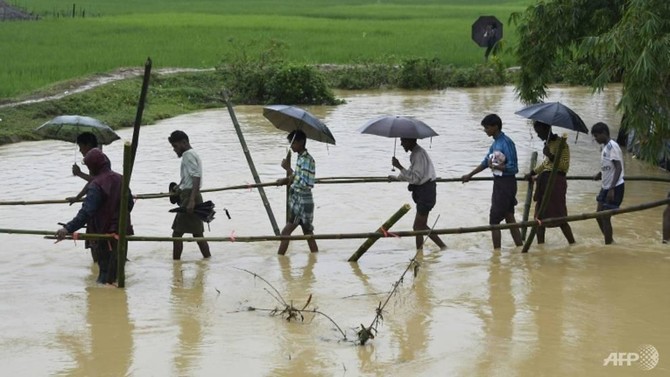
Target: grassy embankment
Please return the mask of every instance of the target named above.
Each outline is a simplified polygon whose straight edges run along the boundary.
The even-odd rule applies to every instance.
[[[42,20],[35,22],[0,22],[0,34],[12,37],[0,39],[0,48],[4,58],[0,73],[0,102],[24,98],[37,92],[50,93],[65,87],[64,82],[114,70],[120,67],[141,67],[148,56],[152,58],[155,68],[174,67],[211,68],[220,63],[233,46],[248,45],[249,54],[258,54],[268,40],[278,40],[286,44],[281,56],[287,61],[303,64],[333,63],[338,64],[374,63],[395,64],[411,58],[439,59],[440,63],[463,67],[482,63],[483,50],[470,39],[471,24],[481,15],[495,14],[505,24],[510,13],[524,9],[533,0],[500,2],[493,0],[448,1],[426,0],[370,2],[358,0],[333,1],[321,0],[289,0],[279,1],[243,0],[187,2],[171,0],[149,0],[141,3],[125,0],[76,4],[77,14],[85,10],[86,18],[53,18],[54,11],[72,12],[72,1],[22,0],[21,6],[42,15]],[[100,118],[116,128],[129,125],[133,121],[140,84],[140,80],[128,80],[48,103],[0,109],[0,143],[33,138],[31,129],[54,116],[66,113],[78,113]],[[207,107],[217,106],[216,95],[220,87],[213,73],[180,75],[170,78],[153,78],[144,120],[148,122]],[[514,29],[505,27],[505,38],[510,44],[515,40]],[[509,65],[514,64],[512,57],[504,56],[503,61]]]

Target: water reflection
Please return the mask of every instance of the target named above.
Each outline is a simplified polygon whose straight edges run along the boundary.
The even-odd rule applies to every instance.
[[[512,356],[513,327],[514,317],[516,313],[516,305],[512,288],[512,271],[508,261],[501,260],[501,252],[495,250],[489,260],[488,275],[488,298],[486,304],[481,306],[477,311],[483,325],[485,347],[477,365],[477,375],[494,375],[509,362]]]
[[[324,320],[315,314],[304,314],[304,320],[299,316],[290,320],[286,320],[286,315],[283,315],[285,331],[281,336],[279,359],[270,375],[291,377],[305,375],[315,376],[320,375],[326,375],[323,371],[326,366],[316,347],[306,346],[303,342],[295,340],[318,339],[322,337],[320,327],[316,324]],[[302,309],[309,300],[313,291],[312,287],[315,281],[314,267],[318,257],[317,253],[308,253],[305,266],[292,268],[291,264],[297,263],[287,256],[278,257],[281,274],[284,280],[284,288],[282,295],[288,304],[298,309]],[[317,307],[317,297],[311,297],[313,299],[307,309]]]
[[[129,374],[133,351],[133,340],[132,335],[133,325],[129,318],[126,290],[101,287],[86,288],[87,304],[87,314],[86,319],[89,330],[90,347],[85,346],[83,339],[77,334],[62,336],[60,340],[71,350],[76,364],[69,370],[62,373],[68,376],[124,376]]]
[[[195,263],[186,263],[177,260],[173,264],[173,281],[171,291],[171,300],[174,307],[179,329],[178,342],[174,354],[174,364],[179,376],[192,375],[197,366],[197,362],[201,354],[201,348],[203,344],[203,333],[202,316],[206,314],[203,307],[204,280],[208,265],[207,261],[199,261]]]

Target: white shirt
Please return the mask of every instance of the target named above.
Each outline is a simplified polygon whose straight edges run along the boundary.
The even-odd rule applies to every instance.
[[[397,178],[400,180],[406,181],[412,184],[419,185],[437,179],[432,161],[426,151],[417,144],[412,150],[410,156],[410,167],[401,171]]]
[[[601,158],[602,186],[603,189],[609,189],[613,187],[618,186],[624,183],[624,172],[622,152],[617,142],[611,139],[610,141],[602,147]],[[617,182],[616,185],[612,185],[614,177],[615,169],[614,165],[612,161],[619,161],[621,164],[621,173]]]
[[[202,188],[202,166],[200,158],[197,154],[192,148],[182,153],[182,158],[180,171],[181,179],[179,186],[180,189],[193,189],[193,177],[197,177],[201,179],[200,184]]]

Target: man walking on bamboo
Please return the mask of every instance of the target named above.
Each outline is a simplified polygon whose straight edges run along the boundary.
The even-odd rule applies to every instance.
[[[516,204],[517,184],[515,176],[518,172],[517,152],[514,142],[502,132],[502,122],[499,116],[495,114],[488,114],[481,122],[487,136],[492,137],[494,140],[482,162],[469,173],[460,177],[463,183],[467,182],[476,174],[488,168],[492,168],[493,178],[493,188],[489,218],[489,225],[499,224],[503,219],[509,224],[516,223],[514,211]],[[494,250],[501,248],[501,232],[498,228],[491,231]],[[509,228],[516,246],[523,245],[519,227]]]
[[[204,231],[203,221],[194,213],[195,205],[203,202],[202,196],[200,192],[202,181],[202,164],[200,158],[190,145],[189,138],[185,132],[177,130],[173,132],[168,139],[178,157],[182,159],[181,163],[180,172],[181,182],[175,187],[179,196],[179,205],[185,209],[185,211],[176,213],[172,226],[173,232],[172,237],[181,237],[186,233],[190,233],[196,238],[203,237]],[[183,249],[183,241],[173,241],[173,260],[180,260]],[[211,258],[209,246],[207,241],[197,241],[198,246],[202,254],[203,258]]]
[[[417,210],[413,226],[413,230],[417,231],[430,229],[427,223],[429,213],[436,204],[436,175],[433,163],[426,151],[422,147],[417,144],[417,139],[411,138],[401,138],[401,145],[406,152],[411,152],[410,157],[410,167],[406,169],[402,166],[396,157],[392,157],[392,165],[400,170],[399,176],[390,175],[389,180],[400,180],[409,182],[408,190],[412,192],[412,199],[416,204]],[[446,245],[437,234],[430,234],[430,239],[434,241],[438,246],[442,250],[446,249]],[[416,246],[417,250],[423,248],[423,242],[424,236],[416,236]]]
[[[536,183],[536,190],[533,198],[536,202],[535,211],[535,219],[540,220],[551,218],[564,217],[568,215],[566,202],[567,186],[567,180],[566,176],[569,169],[570,159],[570,152],[567,143],[562,147],[560,158],[555,158],[562,140],[559,136],[551,132],[551,126],[542,122],[534,121],[534,129],[539,138],[545,142],[543,153],[545,157],[544,161],[531,172],[524,177],[525,180],[529,180],[534,179]],[[546,204],[543,213],[539,213],[548,183],[551,172],[556,163],[557,169],[552,190]],[[560,223],[560,228],[567,241],[571,244],[576,243],[571,228],[568,222]],[[539,225],[536,232],[538,244],[543,244],[545,241],[545,236],[546,226]]]
[[[288,159],[282,159],[281,167],[288,173],[288,177],[277,180],[278,185],[290,184],[289,193],[289,217],[287,223],[281,232],[281,236],[289,236],[300,225],[304,234],[309,235],[313,234],[313,229],[314,203],[312,193],[312,189],[315,183],[315,162],[312,156],[308,152],[306,148],[306,136],[304,132],[299,130],[295,130],[290,133],[287,138],[291,144],[290,147],[293,152],[298,154],[296,162],[296,170],[291,169]],[[281,240],[278,250],[278,255],[284,255],[288,248],[289,240]],[[307,242],[312,253],[318,252],[318,247],[315,239],[308,239]]]

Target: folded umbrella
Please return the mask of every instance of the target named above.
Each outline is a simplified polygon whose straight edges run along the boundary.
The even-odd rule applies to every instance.
[[[215,205],[212,201],[208,200],[208,201],[194,205],[193,213],[200,218],[203,222],[209,223],[213,220],[216,213],[214,210]],[[185,213],[188,209],[185,207],[177,207],[169,210],[169,212],[178,213]],[[231,218],[229,214],[227,209],[224,208],[226,215],[229,219]]]

